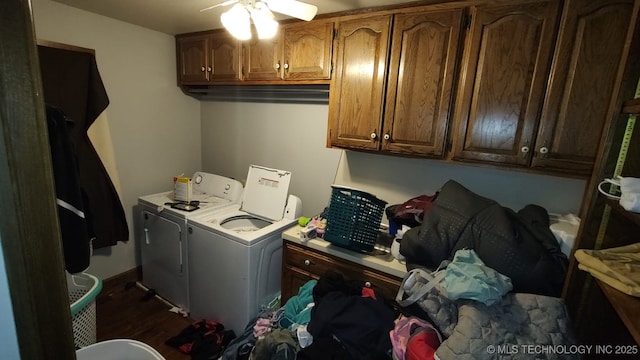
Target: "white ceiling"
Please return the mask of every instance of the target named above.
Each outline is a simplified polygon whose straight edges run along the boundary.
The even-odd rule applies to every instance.
[[[88,11],[172,35],[214,29],[221,28],[220,14],[229,7],[221,7],[203,12],[199,10],[224,1],[225,0],[52,0],[57,2]],[[302,0],[318,7],[318,14],[323,14],[356,9],[411,2],[416,0]],[[275,14],[278,20],[289,18],[282,15]]]

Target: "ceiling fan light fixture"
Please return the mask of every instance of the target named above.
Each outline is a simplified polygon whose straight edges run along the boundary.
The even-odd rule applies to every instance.
[[[272,38],[277,34],[279,22],[275,21],[273,13],[269,9],[265,3],[261,2],[257,2],[254,6],[250,8],[251,17],[256,28],[259,39],[268,39]]]
[[[229,10],[221,15],[221,21],[224,27],[236,38],[240,40],[248,40],[251,38],[250,21],[250,15],[246,8],[242,4],[237,3]]]
[[[302,20],[309,21],[313,19],[317,13],[317,6],[299,1],[293,0],[266,0],[270,9],[275,12],[281,13],[285,15],[294,17]]]

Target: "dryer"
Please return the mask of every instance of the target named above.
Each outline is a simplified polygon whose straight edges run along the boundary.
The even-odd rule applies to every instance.
[[[279,295],[282,263],[282,232],[294,224],[302,211],[301,199],[293,195],[287,195],[291,176],[290,172],[250,165],[241,206],[237,205],[189,219],[188,224],[189,270],[190,275],[189,290],[191,298],[190,314],[193,319],[213,319],[223,324],[225,328],[233,330],[237,334],[242,334],[249,322],[258,314],[259,308]]]
[[[174,191],[169,191],[157,194],[142,196],[138,199],[139,209],[138,213],[140,229],[137,235],[141,251],[142,265],[142,282],[147,288],[152,289],[163,298],[186,311],[189,311],[189,287],[187,243],[187,219],[239,203],[241,199],[243,188],[242,184],[236,180],[218,175],[201,172],[196,172],[193,176],[193,200],[199,201],[198,209],[191,211],[186,211],[173,208],[169,205],[174,203]]]

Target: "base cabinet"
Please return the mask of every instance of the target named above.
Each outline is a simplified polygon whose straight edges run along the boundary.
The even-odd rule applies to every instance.
[[[363,286],[371,288],[378,294],[387,299],[394,299],[401,283],[402,279],[325,253],[284,240],[283,249],[283,259],[281,299],[283,304],[290,298],[298,294],[300,286],[313,279],[318,279],[324,275],[327,270],[332,270],[340,273],[347,279],[361,281]]]

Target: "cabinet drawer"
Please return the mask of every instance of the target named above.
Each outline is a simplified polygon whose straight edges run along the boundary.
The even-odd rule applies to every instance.
[[[318,277],[322,276],[327,270],[331,269],[335,270],[335,260],[333,260],[329,257],[300,247],[285,243],[284,247],[285,249],[285,253],[284,260],[287,266],[294,267],[302,270],[305,272],[315,275]]]
[[[378,294],[390,300],[394,299],[399,287],[401,283],[401,279],[391,275],[333,256],[286,242],[284,242],[284,250],[283,279],[289,279],[283,287],[291,285],[295,286],[291,279],[298,278],[303,274],[311,278],[317,279],[324,275],[327,270],[330,270],[341,273],[346,279],[360,281],[363,287],[370,287]],[[283,294],[290,294],[295,295],[298,289],[283,289]]]
[[[344,273],[347,278],[361,281],[363,287],[368,287],[373,289],[378,294],[389,300],[393,300],[397,293],[402,280],[396,279],[370,271],[363,267],[359,267],[353,272],[349,271]]]

